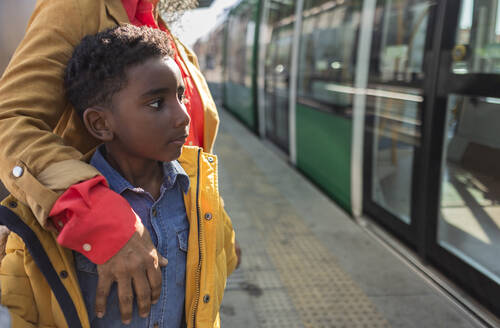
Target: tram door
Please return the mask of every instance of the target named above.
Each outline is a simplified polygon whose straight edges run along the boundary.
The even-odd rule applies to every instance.
[[[365,137],[365,167],[364,210],[417,251],[422,258],[439,268],[496,314],[500,315],[500,262],[498,258],[500,249],[500,0],[448,0],[438,1],[406,0],[377,0],[368,80]]]
[[[266,22],[264,22],[266,34],[266,46],[264,63],[264,97],[265,119],[265,131],[266,137],[287,153],[289,152],[289,90],[291,63],[291,59],[294,25],[295,1],[289,0],[282,0],[278,1],[266,1],[268,13]]]
[[[433,24],[436,7],[436,1],[408,0],[377,0],[373,27],[366,101],[365,133],[364,190],[364,211],[387,227],[399,237],[412,246],[416,247],[419,226],[420,222],[416,219],[414,201],[416,195],[415,190],[418,179],[418,164],[421,158],[422,130],[422,121],[427,100],[425,84],[428,79],[430,64],[432,60],[431,51],[433,35]]]
[[[423,214],[432,220],[429,228],[432,238],[428,246],[429,257],[480,299],[496,314],[500,315],[500,263],[499,259],[500,249],[500,19],[500,0],[462,0],[448,2],[441,8],[444,25],[439,63],[439,80],[433,114],[425,122],[433,133],[426,145],[427,161],[437,165],[429,164],[428,195],[426,203],[427,212]]]

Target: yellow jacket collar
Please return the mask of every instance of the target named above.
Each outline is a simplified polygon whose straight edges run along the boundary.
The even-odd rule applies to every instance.
[[[191,146],[183,146],[181,155],[178,160],[181,165],[187,174],[191,178],[189,179],[196,177],[198,169],[197,162],[198,164],[198,157],[200,152],[202,153],[201,147]]]

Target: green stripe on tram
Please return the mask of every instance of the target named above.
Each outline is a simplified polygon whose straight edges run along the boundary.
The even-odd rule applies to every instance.
[[[346,211],[351,212],[350,185],[351,172],[350,168],[352,128],[352,122],[350,119],[327,113],[297,103],[296,111],[297,119],[296,131],[297,143],[297,167],[331,197],[341,205]]]

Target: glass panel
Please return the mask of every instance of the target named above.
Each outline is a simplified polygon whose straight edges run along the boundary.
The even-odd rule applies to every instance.
[[[412,184],[413,160],[416,148],[420,145],[421,133],[421,104],[423,100],[420,90],[416,89],[389,87],[385,86],[382,88],[368,89],[372,97],[367,97],[368,126],[369,132],[373,133],[372,189],[371,193],[373,201],[390,212],[403,222],[409,224],[411,220],[411,206]]]
[[[410,0],[377,0],[374,23],[372,47],[370,57],[369,84],[367,102],[367,130],[373,136],[371,169],[372,175],[370,192],[372,201],[389,212],[402,222],[411,224],[412,183],[414,166],[414,158],[421,141],[421,124],[423,96],[424,60],[427,38],[427,29],[429,18],[434,1]]]
[[[214,99],[220,99],[222,95],[223,72],[224,62],[224,36],[225,32],[223,23],[213,30],[206,36],[204,38],[200,39],[194,44],[193,49],[197,55],[200,67],[207,82]]]
[[[264,84],[265,97],[266,129],[266,136],[282,149],[288,152],[289,144],[289,89],[291,57],[293,37],[295,4],[293,0],[283,0],[279,1],[266,1],[265,5],[268,7],[269,15],[266,22],[265,33],[266,46]]]
[[[500,98],[485,98],[451,95],[448,99],[447,118],[440,199],[440,208],[438,228],[438,240],[439,244],[495,281],[500,284],[500,263],[498,256],[500,249],[500,135],[497,130],[500,123]]]
[[[228,47],[227,62],[227,77],[229,81],[250,88],[252,85],[252,60],[253,44],[255,32],[255,23],[253,20],[253,10],[251,5],[245,5],[247,6],[240,7],[236,13],[230,16],[228,23],[228,43],[232,47]]]
[[[351,90],[342,86],[353,87],[356,61],[356,49],[361,11],[361,6],[359,1],[338,2],[329,0],[306,0],[304,6],[299,65],[298,96],[342,107],[352,107],[353,95]]]
[[[452,69],[453,73],[459,74],[476,73],[487,73],[500,74],[500,8],[498,0],[463,0],[461,3],[461,8],[456,36],[456,45],[452,53],[453,62]]]
[[[371,81],[384,82],[393,81],[414,82],[421,81],[424,77],[424,65],[423,67],[428,21],[431,7],[436,4],[430,1],[412,0],[378,0],[375,18],[374,35],[372,47],[372,54],[370,72]]]

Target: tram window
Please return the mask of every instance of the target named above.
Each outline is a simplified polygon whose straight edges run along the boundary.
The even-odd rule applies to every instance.
[[[378,0],[377,4],[372,45],[370,72],[370,77],[373,82],[385,82],[396,81],[409,83],[422,81],[424,77],[424,66],[423,68],[428,20],[431,7],[434,3],[430,1],[412,0]]]
[[[266,79],[270,83],[266,83],[266,89],[269,91],[275,89],[288,90],[289,77],[290,71],[290,65],[293,36],[294,16],[295,7],[292,3],[285,1],[280,2],[279,5],[270,1],[265,4],[269,9],[269,14],[265,23],[267,32],[265,65],[266,71]]]
[[[252,81],[252,56],[255,31],[255,23],[253,20],[253,10],[251,6],[248,6],[239,11],[229,19],[228,30],[228,44],[229,44],[227,56],[228,66],[228,77],[231,82],[249,87],[251,87]]]
[[[452,53],[453,60],[452,71],[456,74],[479,73],[487,73],[500,74],[500,6],[498,0],[485,1],[463,0],[461,6],[458,28],[456,35],[456,45]]]
[[[299,73],[298,94],[299,98],[306,98],[343,108],[352,106],[353,94],[345,91],[345,86],[352,87],[354,82],[357,40],[361,11],[360,1],[347,1],[342,4],[336,1],[314,0],[306,0],[304,4],[303,21],[301,36],[301,47],[299,63]]]
[[[497,167],[500,162],[500,135],[497,131],[500,123],[500,98],[466,96],[458,94],[452,94],[448,96],[447,116],[444,137],[444,149],[441,170],[441,185],[438,230],[437,240],[439,244],[496,282],[500,284],[500,263],[497,258],[500,251],[500,175]]]

